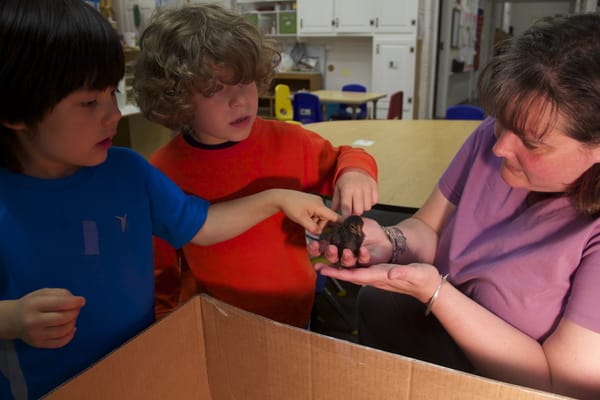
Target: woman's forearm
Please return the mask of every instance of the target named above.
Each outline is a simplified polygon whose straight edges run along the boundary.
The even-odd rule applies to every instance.
[[[462,293],[450,284],[443,284],[438,297],[432,308],[432,312],[465,353],[480,374],[494,379],[545,390],[551,390],[550,368],[544,351],[539,342],[515,328]]]
[[[417,218],[412,217],[402,221],[395,226],[385,227],[384,231],[392,244],[392,255],[390,263],[397,264],[404,264],[416,262],[428,263],[432,263],[435,255],[438,239],[438,235],[427,225]]]

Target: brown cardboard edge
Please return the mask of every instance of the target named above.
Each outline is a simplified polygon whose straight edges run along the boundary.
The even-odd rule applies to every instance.
[[[152,325],[75,377],[61,385],[43,397],[48,400],[113,399],[127,398],[132,400],[141,399],[210,399],[205,353],[204,335],[201,321],[202,307],[200,297],[194,297],[175,312]],[[125,369],[126,373],[119,373]]]
[[[340,398],[348,400],[397,399],[424,400],[437,399],[528,399],[566,399],[561,396],[454,370],[406,357],[385,352],[278,323],[228,305],[208,296],[203,296],[203,324],[205,328],[206,354],[211,392],[214,399],[279,399],[294,400]]]

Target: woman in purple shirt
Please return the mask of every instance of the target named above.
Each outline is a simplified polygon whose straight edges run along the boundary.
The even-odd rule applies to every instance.
[[[364,232],[366,236],[358,258],[345,248],[340,261],[343,266],[364,265],[370,268],[338,269],[320,264],[316,266],[325,275],[364,285],[358,297],[359,339],[362,344],[521,385],[582,398],[600,398],[600,234],[600,14],[586,14],[540,21],[491,60],[481,73],[479,89],[483,107],[490,116],[467,140],[420,211],[395,226],[382,228],[373,220],[365,219]],[[311,243],[308,248],[313,255],[322,251],[332,263],[339,260],[335,246]]]

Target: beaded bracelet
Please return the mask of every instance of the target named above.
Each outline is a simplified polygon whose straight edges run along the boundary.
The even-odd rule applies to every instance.
[[[407,241],[401,229],[397,226],[392,226],[388,227],[382,227],[383,232],[384,232],[392,245],[392,255],[389,263],[395,264],[399,264],[399,257],[406,251],[407,245]]]
[[[446,275],[440,275],[441,279],[441,280],[437,288],[430,299],[429,300],[427,304],[425,312],[425,316],[428,316],[431,312],[433,305],[437,299],[441,290],[441,288],[443,284],[446,280],[448,276],[448,274],[444,274]]]

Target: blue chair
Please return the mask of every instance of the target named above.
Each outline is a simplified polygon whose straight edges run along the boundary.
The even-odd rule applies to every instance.
[[[344,103],[340,103],[337,111],[333,113],[330,117],[333,120],[346,120],[353,119],[352,114],[352,107],[349,105]],[[347,84],[342,86],[342,91],[362,92],[366,92],[367,88],[363,85],[359,84]],[[359,105],[356,116],[356,119],[367,119],[367,107],[366,103]]]
[[[470,105],[462,104],[448,107],[446,111],[445,120],[485,120],[485,114],[484,110],[476,106]]]
[[[300,91],[295,93],[293,99],[293,110],[294,120],[304,124],[323,121],[321,103],[318,96],[309,92],[304,92]]]

